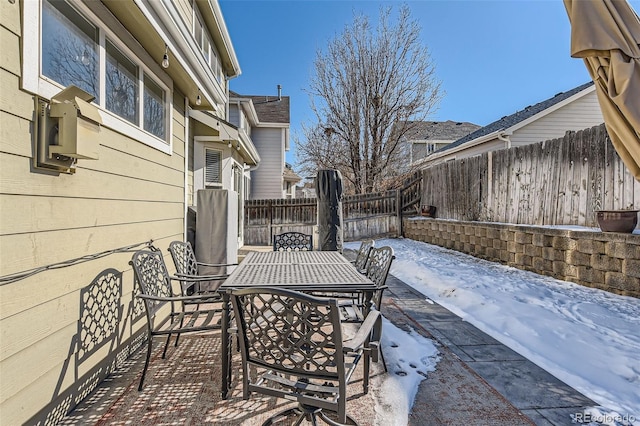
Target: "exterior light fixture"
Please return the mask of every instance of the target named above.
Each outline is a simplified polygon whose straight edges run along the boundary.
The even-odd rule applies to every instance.
[[[168,45],[165,44],[165,51],[162,62],[161,64],[163,68],[167,69],[169,66],[168,46]]]
[[[201,106],[202,101],[200,93],[200,89],[198,89],[198,93],[196,99],[195,104],[199,106],[200,104]]]

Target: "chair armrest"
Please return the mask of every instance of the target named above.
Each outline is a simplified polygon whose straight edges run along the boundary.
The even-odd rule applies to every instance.
[[[170,276],[170,279],[175,280],[192,282],[196,283],[197,282],[217,280],[223,280],[228,278],[229,274],[217,275],[192,275],[184,274],[176,272],[176,276]]]
[[[357,350],[363,346],[367,339],[371,338],[371,332],[374,331],[374,335],[373,337],[374,341],[379,341],[382,331],[382,317],[380,312],[376,310],[371,310],[357,331],[356,335],[351,339],[343,342],[343,350],[346,352],[352,352]]]
[[[232,266],[236,266],[239,264],[237,263],[219,264],[206,263],[202,262],[196,262],[198,266],[213,267]]]
[[[207,299],[201,295],[191,296],[170,296],[172,297],[164,296],[155,296],[143,294],[139,294],[135,296],[140,298],[154,301],[173,302],[183,301],[198,300]]]

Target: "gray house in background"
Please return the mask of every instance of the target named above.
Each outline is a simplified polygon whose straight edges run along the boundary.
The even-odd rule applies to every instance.
[[[286,166],[285,155],[290,148],[290,97],[281,95],[281,88],[278,87],[278,96],[252,95],[243,95],[230,91],[230,114],[229,121],[245,132],[251,139],[260,157],[260,165],[256,168],[252,168],[246,199],[274,199],[295,197],[294,186],[301,179]]]
[[[567,131],[578,131],[602,124],[604,120],[597,98],[593,82],[589,82],[571,90],[559,93],[552,97],[508,116],[502,118],[463,137],[433,153],[419,163],[420,167],[426,167],[451,160],[466,158],[491,151],[525,145],[563,137]]]
[[[405,139],[410,145],[410,165],[422,160],[432,153],[465,136],[466,136],[480,128],[482,126],[467,122],[457,122],[449,120],[447,121],[430,121],[408,122],[410,129],[405,135]]]

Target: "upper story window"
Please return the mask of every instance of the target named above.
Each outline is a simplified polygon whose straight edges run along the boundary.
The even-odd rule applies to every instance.
[[[211,36],[197,7],[194,2],[193,7],[194,12],[193,27],[193,35],[198,45],[204,56],[206,62],[211,69],[218,83],[222,83],[222,68],[214,45],[213,45]]]
[[[44,0],[40,2],[25,2],[24,65],[24,88],[45,98],[50,98],[68,85],[75,85],[95,97],[94,102],[109,114],[102,114],[103,125],[170,154],[170,89],[151,73],[142,60],[131,52],[123,41],[79,2],[72,0]]]

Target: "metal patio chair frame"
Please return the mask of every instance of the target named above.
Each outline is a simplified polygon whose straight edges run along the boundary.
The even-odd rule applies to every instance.
[[[274,235],[273,239],[273,251],[313,251],[313,236],[299,232],[292,231]]]
[[[337,299],[319,298],[298,291],[268,287],[254,287],[231,291],[231,298],[237,327],[242,359],[243,387],[243,397],[246,401],[253,392],[297,401],[299,406],[284,411],[265,421],[263,425],[270,425],[277,419],[294,415],[298,416],[297,425],[305,418],[315,424],[318,417],[330,425],[343,424],[348,421],[355,423],[346,413],[347,387],[359,361],[363,359],[363,392],[368,393],[370,361],[379,361],[382,315],[377,311],[371,311],[350,340],[344,338]],[[333,420],[325,411],[333,412]]]
[[[169,245],[168,249],[171,255],[176,271],[176,276],[179,278],[184,277],[189,278],[198,277],[198,281],[194,282],[187,280],[181,281],[182,292],[184,296],[195,294],[217,293],[217,289],[224,281],[228,277],[227,268],[230,266],[237,266],[239,263],[216,264],[201,262],[197,261],[195,254],[190,242],[176,241],[172,241]],[[214,267],[225,268],[225,273],[212,275],[204,275],[200,273],[200,267]],[[210,280],[215,282],[214,286],[209,285],[201,288],[204,277],[208,277]]]
[[[342,312],[343,321],[348,322],[362,322],[364,319],[364,314],[371,309],[381,310],[382,299],[384,290],[388,288],[386,282],[392,262],[395,258],[393,248],[389,246],[381,247],[370,247],[364,274],[375,283],[376,289],[370,302],[372,306],[365,306],[366,301],[361,293],[346,294],[340,297],[341,300],[340,305]]]
[[[366,268],[370,253],[371,249],[375,247],[375,240],[366,240],[362,241],[359,250],[357,251],[355,259],[352,262],[357,269],[362,272],[366,272]]]
[[[135,279],[140,291],[136,296],[143,300],[147,319],[147,351],[145,363],[138,389],[142,390],[150,361],[154,336],[167,336],[162,356],[163,360],[166,356],[167,350],[172,335],[176,336],[176,347],[180,334],[206,331],[220,329],[221,312],[219,295],[215,294],[187,296],[173,292],[172,281],[186,281],[194,283],[200,280],[207,280],[211,277],[173,277],[169,275],[163,256],[159,251],[141,250],[134,253],[129,263],[133,268]],[[217,307],[200,309],[200,305],[211,306],[212,302]],[[192,305],[197,305],[197,309],[185,309]]]

